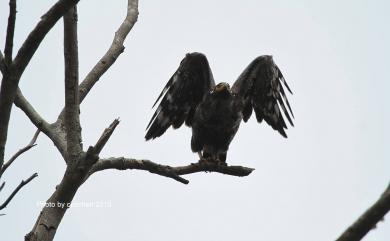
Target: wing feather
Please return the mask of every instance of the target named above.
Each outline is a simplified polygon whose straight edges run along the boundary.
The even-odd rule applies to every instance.
[[[209,64],[205,55],[198,53],[188,53],[181,62],[179,67],[164,87],[153,106],[154,107],[158,102],[161,99],[160,103],[152,117],[147,127],[147,132],[145,136],[145,140],[153,139],[160,136],[171,126],[174,128],[179,128],[184,122],[191,127],[194,110],[203,99],[205,95],[211,91],[215,84]]]
[[[259,57],[252,61],[235,82],[232,88],[232,91],[243,98],[244,102],[244,121],[248,120],[250,116],[252,108],[255,112],[257,121],[260,123],[264,120],[274,129],[278,131],[282,136],[287,137],[285,130],[287,126],[284,119],[283,114],[292,126],[294,116],[284,90],[283,85],[287,88],[288,91],[292,94],[291,90],[277,65],[273,61],[272,56],[266,55]]]

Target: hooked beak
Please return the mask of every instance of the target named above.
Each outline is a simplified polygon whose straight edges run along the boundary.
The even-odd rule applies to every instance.
[[[222,92],[229,91],[229,87],[228,85],[224,83],[222,83],[218,84],[215,88],[215,92],[221,93]]]

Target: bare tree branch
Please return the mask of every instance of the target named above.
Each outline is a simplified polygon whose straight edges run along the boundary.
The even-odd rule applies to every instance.
[[[4,209],[13,198],[18,192],[21,188],[27,184],[36,177],[39,175],[36,173],[35,173],[27,179],[22,181],[11,194],[4,203],[0,206],[0,210]]]
[[[349,227],[347,229],[336,241],[358,241],[362,239],[368,232],[376,227],[377,223],[384,219],[384,217],[390,209],[390,183],[385,191],[377,201],[364,213]]]
[[[21,109],[35,126],[47,135],[48,135],[47,132],[50,132],[50,124],[47,122],[39,114],[24,96],[20,89],[18,87],[16,94],[14,102],[17,107]]]
[[[35,133],[29,144],[24,147],[15,153],[3,166],[4,167],[0,167],[0,178],[2,175],[6,170],[20,155],[29,150],[36,145],[35,143],[37,139],[40,132],[39,128]]]
[[[174,172],[171,167],[162,165],[152,162],[148,160],[139,160],[121,157],[117,158],[111,157],[113,158],[101,159],[93,165],[85,180],[91,175],[96,172],[108,169],[126,170],[129,169],[145,170],[159,175],[171,178],[184,184],[188,184],[189,181],[181,177]]]
[[[115,119],[110,125],[108,128],[106,128],[97,142],[94,147],[95,154],[99,155],[101,151],[111,136],[115,129],[119,123],[120,122],[119,119]]]
[[[66,145],[64,132],[63,134],[60,126],[56,124],[51,125],[44,120],[23,95],[20,89],[18,88],[14,102],[16,106],[22,110],[27,116],[33,124],[47,136],[51,139],[63,157],[65,158]]]
[[[89,176],[96,172],[108,169],[112,169],[123,170],[132,169],[145,170],[150,172],[156,174],[175,179],[176,180],[185,184],[189,184],[189,181],[185,179],[179,176],[193,173],[206,171],[211,172],[216,172],[229,175],[238,176],[247,176],[255,169],[246,167],[238,166],[226,166],[211,162],[203,162],[193,163],[186,166],[172,167],[155,163],[149,160],[139,160],[130,158],[120,157],[112,157],[105,159],[101,159],[93,165],[89,173]]]
[[[77,9],[74,5],[64,16],[64,47],[65,69],[65,122],[64,120],[66,136],[68,158],[74,161],[82,151],[81,136],[81,129],[79,117],[79,102],[78,79],[78,53],[77,30]]]
[[[95,145],[96,146],[90,146],[87,151],[86,154],[85,159],[83,164],[79,166],[79,169],[86,170],[86,174],[88,173],[92,166],[93,165],[99,160],[99,155],[101,151],[111,136],[115,129],[119,123],[119,119],[115,119],[110,125],[109,127],[104,130],[101,136]]]
[[[5,185],[5,182],[3,182],[0,186],[0,192],[1,192]]]
[[[80,93],[80,102],[84,101],[83,100],[92,88],[98,81],[103,74],[109,69],[119,56],[123,52],[125,48],[123,44],[128,34],[131,30],[136,22],[138,18],[138,0],[133,1],[129,0],[128,3],[127,14],[125,19],[116,32],[112,43],[109,49],[99,61],[88,74],[85,78],[80,85],[79,89]]]
[[[16,0],[10,0],[9,3],[9,15],[7,29],[6,39],[5,46],[4,50],[5,60],[6,65],[8,65],[12,62],[12,58],[13,44],[15,27],[16,15]]]
[[[227,166],[223,165],[213,162],[209,162],[207,161],[205,162],[201,161],[203,162],[194,163],[190,164],[190,165],[177,167],[173,167],[174,171],[179,175],[185,175],[203,171],[206,172],[215,172],[228,175],[242,177],[247,176],[253,172],[256,169],[247,167],[239,166]]]

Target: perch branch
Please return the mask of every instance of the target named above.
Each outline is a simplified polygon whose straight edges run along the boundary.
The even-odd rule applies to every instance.
[[[35,173],[27,179],[22,181],[11,194],[4,203],[0,206],[0,210],[4,209],[13,198],[18,192],[21,188],[27,184],[36,177],[39,175],[36,173]]]
[[[12,62],[12,58],[13,44],[15,27],[16,15],[16,0],[10,0],[9,3],[9,15],[7,29],[6,39],[4,51],[4,58],[6,65],[8,65]]]
[[[24,147],[15,153],[3,166],[0,171],[0,177],[1,177],[7,168],[22,154],[29,150],[36,145],[35,143],[37,139],[40,132],[39,128],[35,133],[29,144]]]
[[[109,169],[125,170],[130,169],[146,170],[152,173],[171,178],[185,184],[189,184],[189,181],[179,176],[203,171],[214,172],[235,176],[246,176],[250,174],[254,169],[246,167],[238,166],[225,166],[210,162],[203,162],[193,163],[186,166],[172,167],[155,163],[149,160],[140,160],[128,158],[120,157],[116,158],[112,157],[113,158],[101,159],[94,165],[93,165],[89,174],[90,175],[98,171]]]
[[[78,80],[78,54],[77,31],[77,9],[74,5],[64,16],[64,45],[65,79],[65,121],[64,121],[66,137],[68,159],[73,160],[82,152],[81,137],[81,129],[79,117],[79,103]]]
[[[390,183],[385,191],[377,201],[364,213],[349,227],[347,229],[336,241],[358,241],[362,239],[369,231],[375,228],[378,222],[382,220],[386,214],[390,209]]]
[[[256,169],[247,167],[239,166],[226,166],[211,162],[200,162],[196,163],[192,163],[189,165],[185,166],[175,167],[173,168],[178,175],[185,175],[203,171],[208,172],[215,172],[228,175],[236,176],[240,177],[247,176],[253,172]]]

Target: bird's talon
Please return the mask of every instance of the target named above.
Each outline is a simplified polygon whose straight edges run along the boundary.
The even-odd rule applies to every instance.
[[[227,163],[222,161],[221,162],[220,160],[219,165],[223,166],[227,166]]]
[[[208,162],[209,161],[205,158],[201,158],[199,161],[200,164],[207,164]]]
[[[224,161],[222,161],[218,159],[217,158],[216,163],[217,165],[222,166],[227,166],[227,163]]]

